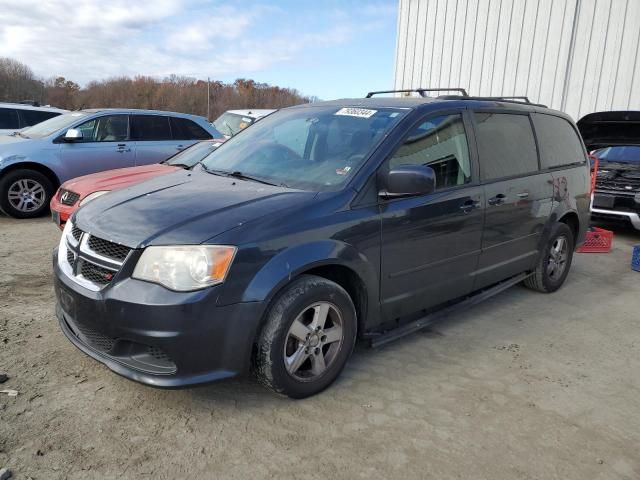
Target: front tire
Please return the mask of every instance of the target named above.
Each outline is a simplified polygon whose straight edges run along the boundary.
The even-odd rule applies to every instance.
[[[339,285],[322,277],[303,275],[295,280],[280,293],[268,311],[265,325],[259,338],[254,363],[254,373],[260,382],[274,391],[297,399],[304,398],[321,392],[334,382],[341,372],[352,352],[355,343],[357,326],[355,309],[349,294]]]
[[[25,169],[19,169],[9,172],[0,179],[0,208],[5,214],[14,218],[33,218],[42,215],[48,208],[54,189],[50,180],[44,175],[37,171]]]
[[[574,251],[575,241],[573,232],[565,223],[556,223],[553,227],[548,241],[541,254],[535,269],[533,275],[524,280],[524,285],[530,289],[545,293],[549,293],[554,292],[562,286],[569,272]]]

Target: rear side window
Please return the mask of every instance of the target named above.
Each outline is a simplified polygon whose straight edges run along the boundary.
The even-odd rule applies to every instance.
[[[131,137],[133,140],[146,141],[172,140],[171,130],[169,124],[169,117],[160,115],[133,115],[131,118]]]
[[[20,129],[18,115],[15,109],[0,108],[0,129]]]
[[[551,168],[573,164],[581,163],[585,163],[586,159],[581,140],[575,130],[569,122],[562,118],[550,115],[542,114],[533,114],[533,120],[541,151],[541,160],[542,168]]]
[[[422,165],[432,167],[436,174],[436,189],[446,188],[467,183],[471,180],[471,174],[468,145],[462,118],[460,114],[432,117],[412,130],[402,145],[389,161],[389,167],[393,168],[402,165]]]
[[[170,120],[173,139],[178,140],[202,140],[211,139],[212,137],[207,131],[191,120],[184,118],[170,117]]]
[[[477,140],[480,162],[481,179],[486,181],[506,177],[527,174],[538,171],[538,161],[535,140],[528,115],[493,113],[475,113],[475,120],[477,131]]]
[[[59,113],[55,112],[42,111],[21,109],[20,111],[20,115],[22,119],[22,126],[32,126],[59,115]]]

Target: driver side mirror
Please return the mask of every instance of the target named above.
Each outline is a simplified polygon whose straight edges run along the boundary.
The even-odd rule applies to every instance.
[[[83,134],[81,130],[73,128],[72,128],[68,130],[67,130],[64,136],[64,140],[67,142],[75,142],[82,141],[83,137]]]
[[[379,192],[379,196],[383,198],[393,198],[425,195],[434,192],[436,185],[436,175],[434,170],[430,167],[422,165],[401,165],[390,170],[387,175],[385,185],[387,187]]]

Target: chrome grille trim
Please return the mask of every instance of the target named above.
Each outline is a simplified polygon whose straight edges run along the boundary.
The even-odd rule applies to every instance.
[[[128,257],[131,251],[131,248],[123,261],[105,256],[95,251],[89,247],[89,241],[92,237],[89,233],[81,231],[77,226],[73,226],[60,245],[58,256],[58,263],[60,268],[66,275],[77,283],[86,288],[93,291],[100,291],[111,283],[113,275],[117,274]],[[97,282],[87,278],[81,273],[89,268],[94,271],[107,270],[114,273],[109,279],[105,277],[104,282]],[[73,262],[68,261],[72,258]],[[79,236],[78,241],[75,238]]]

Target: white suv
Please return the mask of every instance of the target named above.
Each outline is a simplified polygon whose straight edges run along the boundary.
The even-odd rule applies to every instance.
[[[0,135],[10,134],[25,127],[31,126],[51,118],[67,112],[66,110],[50,107],[43,107],[27,104],[5,103],[0,103]]]

